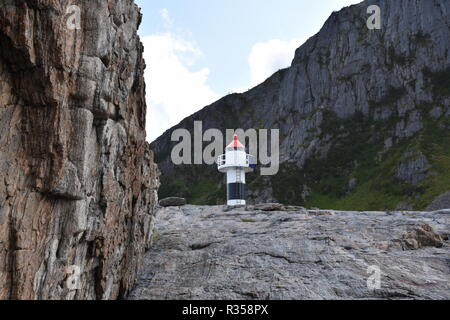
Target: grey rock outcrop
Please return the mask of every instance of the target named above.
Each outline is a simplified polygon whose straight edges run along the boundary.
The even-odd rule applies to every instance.
[[[258,204],[254,206],[255,211],[256,210],[267,211],[278,211],[283,210],[284,206],[282,204],[274,203],[264,203],[262,204]]]
[[[69,0],[2,0],[0,4],[0,299],[114,299],[127,294],[133,284],[144,253],[150,242],[153,209],[157,202],[158,171],[146,141],[145,122],[146,116],[143,49],[136,32],[142,16],[132,0],[105,1]]]
[[[130,295],[131,299],[363,299],[450,299],[449,241],[450,219],[449,213],[408,212],[349,212],[310,210],[264,212],[247,210],[243,208],[225,212],[221,206],[209,207],[186,206],[181,208],[164,208],[157,212],[155,223],[156,230],[152,249],[145,258],[145,267],[140,275],[137,286]],[[380,272],[380,287],[376,286],[376,274]]]
[[[408,183],[412,185],[416,185],[427,177],[430,173],[430,168],[431,166],[425,155],[421,153],[408,153],[403,156],[403,159],[400,163],[397,169],[396,177],[400,180],[404,182]]]

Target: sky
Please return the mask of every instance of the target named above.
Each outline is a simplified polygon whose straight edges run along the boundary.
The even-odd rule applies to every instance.
[[[290,66],[296,49],[310,37],[317,33],[331,13],[349,5],[361,2],[360,0],[322,0],[318,1],[304,0],[135,0],[142,10],[143,18],[139,33],[145,49],[144,56],[147,66],[145,77],[147,88],[147,133],[149,142],[153,141],[167,130],[190,115],[230,93],[243,92],[261,83],[278,70]]]

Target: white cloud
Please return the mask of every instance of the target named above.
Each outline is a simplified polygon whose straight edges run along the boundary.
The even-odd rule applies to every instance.
[[[251,87],[260,84],[277,71],[290,66],[295,54],[295,50],[303,44],[304,40],[295,39],[287,42],[278,39],[274,39],[266,42],[259,42],[254,45],[249,56],[248,61],[251,73]]]
[[[173,25],[173,21],[169,14],[169,11],[165,8],[164,8],[159,11],[159,14],[166,27],[171,27]]]
[[[170,32],[166,33],[152,35],[141,38],[145,48],[144,55],[147,66],[145,77],[147,88],[147,129],[148,139],[152,141],[161,135],[164,131],[177,124],[186,117],[218,99],[220,97],[206,84],[210,71],[207,67],[196,70],[191,70],[195,62],[203,53],[192,43]]]

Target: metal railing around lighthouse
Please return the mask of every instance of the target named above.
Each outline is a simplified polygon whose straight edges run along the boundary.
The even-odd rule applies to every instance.
[[[250,155],[246,155],[246,164],[248,167],[252,167],[256,166],[256,160],[254,156]],[[220,167],[226,165],[226,155],[224,154],[222,155],[220,155],[217,159],[217,165]]]

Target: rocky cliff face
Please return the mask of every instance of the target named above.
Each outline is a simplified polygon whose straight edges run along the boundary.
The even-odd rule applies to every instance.
[[[447,203],[437,200],[450,190],[450,2],[445,0],[369,0],[332,14],[320,32],[298,49],[290,68],[279,71],[261,85],[243,94],[234,94],[226,97],[188,118],[155,141],[152,146],[158,156],[157,161],[163,173],[161,196],[177,195],[187,197],[191,203],[223,203],[226,192],[222,177],[214,167],[174,166],[170,160],[170,152],[175,143],[170,142],[172,130],[179,128],[192,129],[194,120],[203,120],[203,129],[280,129],[281,168],[277,176],[262,178],[255,175],[248,180],[249,197],[257,201],[277,200],[287,203],[338,209],[356,210],[408,208],[423,209],[432,203]],[[372,3],[381,7],[381,30],[368,30],[366,23],[368,18],[367,9]]]
[[[220,206],[187,206],[161,209],[157,213],[155,223],[154,246],[145,259],[145,267],[130,297],[134,299],[275,299],[450,299],[450,271],[448,261],[449,251],[450,210],[438,212],[347,212],[307,210],[301,208],[277,206],[275,211],[264,211],[251,207],[226,211]]]
[[[112,299],[128,294],[141,263],[143,253],[149,245],[153,208],[157,198],[158,172],[145,138],[145,89],[143,77],[144,63],[142,57],[143,48],[136,33],[141,17],[138,9],[132,0],[102,1],[78,0],[1,0],[0,9],[0,299]]]

